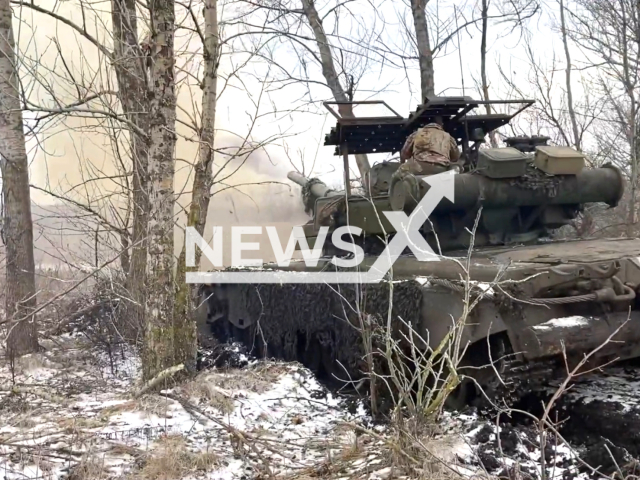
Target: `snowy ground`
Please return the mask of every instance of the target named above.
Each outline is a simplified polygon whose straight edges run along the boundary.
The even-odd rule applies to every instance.
[[[67,478],[76,480],[120,478],[141,479],[244,479],[281,478],[299,479],[320,478],[407,478],[401,466],[408,463],[424,477],[466,478],[496,474],[512,477],[515,470],[526,477],[540,478],[541,450],[540,435],[533,427],[513,428],[507,422],[497,426],[490,417],[473,413],[449,415],[435,432],[411,445],[401,445],[387,427],[373,426],[361,402],[328,392],[309,371],[295,364],[251,361],[244,368],[203,370],[197,377],[168,391],[136,398],[133,393],[139,385],[139,358],[131,348],[120,346],[110,356],[78,335],[67,334],[42,342],[45,352],[21,358],[12,369],[6,363],[0,366],[0,475],[6,479],[50,479]],[[580,474],[574,453],[554,440],[545,447],[546,478],[571,478]]]
[[[139,371],[138,356],[128,348],[119,348],[111,362],[105,354],[90,347],[79,337],[64,335],[46,343],[47,352],[22,358],[15,366],[15,378],[6,364],[0,371],[0,470],[6,478],[62,478],[79,469],[101,470],[73,478],[165,478],[177,477],[224,479],[255,478],[260,470],[272,475],[293,472],[318,465],[353,448],[354,440],[343,423],[358,422],[365,416],[364,411],[349,413],[344,401],[325,391],[305,369],[295,365],[259,362],[240,370],[202,372],[197,378],[164,393],[175,398],[155,394],[133,398]],[[162,462],[180,464],[155,471],[150,465],[158,462],[158,456],[185,457]]]
[[[0,471],[5,479],[103,478],[196,479],[305,478],[309,476],[328,478],[394,478],[380,441],[357,435],[354,425],[367,426],[368,418],[361,404],[332,394],[322,387],[308,370],[296,365],[267,362],[252,362],[243,369],[204,370],[194,379],[167,391],[135,398],[139,369],[139,358],[131,349],[119,347],[111,359],[104,352],[92,347],[80,336],[64,335],[45,342],[46,352],[21,358],[13,370],[6,364],[0,370]]]

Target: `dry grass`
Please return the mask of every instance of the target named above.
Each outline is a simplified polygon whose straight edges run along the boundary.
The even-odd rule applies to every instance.
[[[24,415],[19,416],[19,418],[12,422],[13,426],[19,429],[26,430],[32,429],[32,428],[36,427],[38,423],[33,419],[34,412],[28,410],[28,413]]]
[[[142,454],[142,450],[133,446],[122,444],[115,443],[109,446],[109,451],[112,455],[119,456],[127,455],[135,458],[139,458]]]
[[[207,452],[190,452],[182,435],[168,435],[160,440],[158,447],[145,459],[144,465],[138,474],[134,478],[148,480],[173,480],[182,478],[190,473],[207,471],[218,465],[218,459],[215,454]]]
[[[184,384],[180,388],[182,394],[189,398],[196,398],[223,413],[231,413],[235,408],[233,393],[240,391],[259,393],[263,393],[273,386],[273,385],[288,368],[280,364],[267,363],[257,367],[225,371],[205,371],[192,380]]]
[[[375,478],[382,480],[392,479],[421,480],[463,480],[468,477],[457,471],[458,458],[456,453],[461,441],[457,435],[440,435],[435,437],[429,429],[424,427],[418,436],[405,430],[399,431],[394,429],[382,435],[366,429],[354,429],[351,424],[343,424],[333,429],[332,436],[324,439],[327,455],[326,459],[314,465],[283,476],[287,480],[306,480],[310,478],[349,478],[355,480]],[[489,479],[485,472],[478,471],[475,476],[478,480]],[[370,477],[374,471],[376,476]]]
[[[169,411],[169,405],[173,405],[173,401],[161,396],[152,394],[148,394],[137,399],[137,409],[146,413],[160,417],[166,417]]]
[[[80,462],[72,467],[69,472],[68,480],[98,480],[105,479],[109,477],[108,471],[105,467],[104,462],[92,456],[81,459]]]
[[[159,417],[166,417],[169,410],[167,406],[173,403],[170,399],[156,395],[151,394],[106,407],[100,411],[100,417],[105,419],[123,412],[143,412],[150,415],[155,415]]]
[[[29,373],[29,372],[43,368],[48,368],[51,364],[48,359],[43,356],[44,355],[37,353],[22,356],[15,359],[14,367],[16,375],[24,375]]]
[[[38,304],[43,305],[66,290],[74,283],[83,278],[87,274],[79,270],[72,270],[63,267],[49,268],[36,264],[35,278],[38,295]],[[92,278],[83,283],[74,291],[52,303],[39,313],[38,318],[39,329],[44,330],[55,326],[64,320],[69,313],[69,306],[80,296],[90,294],[95,282]],[[6,274],[4,261],[0,261],[0,305],[4,306],[4,293],[6,289]],[[5,259],[1,248],[0,248],[0,260]]]
[[[196,379],[182,386],[182,390],[189,398],[196,398],[207,403],[208,405],[225,414],[229,414],[234,411],[235,405],[231,392],[223,390],[207,379],[203,379],[203,382]]]
[[[107,422],[106,418],[102,417],[94,417],[96,418],[88,417],[89,418],[81,417],[74,417],[72,418],[64,418],[58,421],[59,426],[66,432],[72,434],[77,433],[84,430],[102,427]]]
[[[139,404],[137,400],[132,400],[108,406],[101,410],[100,416],[105,417],[109,417],[115,414],[128,411],[133,411],[139,409]]]

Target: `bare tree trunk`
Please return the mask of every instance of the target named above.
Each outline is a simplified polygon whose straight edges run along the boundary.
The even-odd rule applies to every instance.
[[[426,17],[426,5],[429,0],[411,0],[411,8],[413,17],[417,48],[418,52],[421,81],[421,92],[423,101],[428,97],[435,96],[433,57],[430,41],[428,27]]]
[[[175,127],[176,115],[176,103],[174,59],[175,4],[173,0],[151,0],[150,5],[151,33],[151,52],[150,143],[148,173],[149,177],[149,205],[146,301],[145,306],[146,334],[143,359],[143,377],[147,380],[175,364],[176,357],[174,348],[175,330],[174,320],[175,294],[173,270],[174,250],[173,220],[175,199],[174,190],[174,157],[176,141]]]
[[[320,53],[321,64],[323,75],[327,84],[331,91],[335,101],[340,102],[346,102],[354,100],[347,93],[341,84],[337,73],[331,51],[331,48],[325,33],[323,25],[316,8],[313,0],[301,0],[304,13],[313,31],[317,46]],[[370,166],[367,155],[362,154],[355,155],[356,161],[361,177],[364,183],[370,168]],[[340,105],[339,110],[341,116],[348,118],[353,118],[353,111],[350,105]]]
[[[636,227],[637,195],[638,173],[638,155],[640,154],[638,144],[638,129],[636,123],[635,115],[629,115],[629,131],[632,132],[630,136],[630,156],[631,170],[630,187],[630,196],[628,209],[626,233],[628,237],[633,237]],[[632,110],[635,110],[635,101],[630,102],[633,106]]]
[[[195,227],[199,234],[203,235],[211,196],[212,178],[212,170],[214,155],[214,141],[217,98],[217,88],[220,44],[217,13],[217,0],[204,0],[204,16],[205,24],[203,52],[204,70],[202,87],[203,91],[202,100],[202,113],[199,152],[199,160],[195,167],[192,201],[190,207],[188,224]],[[201,251],[197,248],[196,255],[196,265],[200,262]]]
[[[489,89],[486,71],[487,40],[488,28],[488,20],[489,0],[482,0],[482,28],[481,51],[481,71],[482,93],[484,101],[489,101]],[[492,131],[490,134],[490,141],[492,148],[497,148],[498,144],[496,132]],[[490,104],[485,104],[486,113],[489,115],[493,112]]]
[[[195,227],[196,231],[203,236],[211,195],[213,181],[212,170],[214,155],[214,141],[217,98],[217,86],[220,44],[217,13],[217,0],[204,0],[204,15],[205,25],[203,51],[204,69],[202,87],[203,91],[199,157],[195,167],[191,204],[189,210],[187,225]],[[197,340],[196,335],[195,318],[193,318],[194,308],[198,301],[198,289],[196,284],[187,286],[184,275],[187,270],[186,263],[186,253],[184,245],[179,259],[178,276],[179,291],[177,297],[176,318],[183,318],[186,323],[180,331],[184,334],[179,337],[176,331],[176,354],[181,356],[188,370],[195,370]],[[195,257],[196,271],[200,263],[201,251],[196,248]]]
[[[33,228],[32,224],[28,164],[23,127],[23,120],[19,95],[19,82],[14,51],[15,45],[12,26],[12,12],[9,0],[0,0],[0,164],[2,172],[2,179],[4,210],[2,230],[6,251],[6,318],[10,320],[7,341],[7,351],[10,358],[38,350],[37,330],[33,311],[36,305],[35,271],[33,245]]]
[[[121,104],[130,121],[139,127],[141,131],[148,131],[149,105],[148,91],[146,79],[146,57],[141,50],[137,29],[136,0],[112,0],[112,17],[114,45],[114,66],[119,88],[118,92]],[[130,310],[134,325],[141,330],[144,326],[144,307],[145,301],[144,290],[147,255],[147,244],[146,240],[149,204],[148,199],[148,141],[131,130],[130,136],[133,170],[133,190],[132,195],[133,219],[132,251],[128,265],[123,265],[127,274],[127,288],[134,302]]]
[[[622,23],[621,28],[623,37],[621,42],[622,60],[622,81],[625,92],[629,99],[628,125],[626,134],[630,149],[631,176],[630,181],[631,184],[626,233],[628,237],[634,236],[636,219],[637,203],[638,165],[638,150],[637,145],[638,139],[637,135],[638,131],[636,119],[638,112],[635,88],[637,72],[633,72],[633,63],[638,64],[631,57],[629,45],[631,40],[626,33],[630,23],[638,28],[632,28],[636,34],[640,34],[640,18],[634,18],[633,11],[630,19],[628,18],[626,9],[623,5],[620,10]],[[640,13],[637,9],[636,12]]]
[[[131,256],[127,252],[130,246],[130,236],[127,234],[121,234],[120,239],[121,245],[124,252],[121,257],[121,264],[123,271],[125,274],[130,271],[131,261]]]
[[[565,87],[567,94],[567,105],[568,113],[571,124],[573,140],[573,147],[582,152],[580,129],[578,125],[576,113],[574,107],[573,95],[571,79],[572,67],[566,24],[565,9],[564,0],[559,0],[560,14],[560,26],[566,64],[565,71]],[[580,215],[580,223],[575,224],[580,226],[576,230],[577,238],[583,238],[591,234],[595,226],[592,214],[586,208]]]
[[[568,38],[566,26],[564,0],[559,0],[561,25],[561,32],[566,61],[565,76],[565,85],[567,93],[567,98],[568,110],[573,133],[573,145],[577,150],[581,151],[581,140],[576,116],[574,108],[571,80],[572,67],[571,63],[571,59],[568,42]]]

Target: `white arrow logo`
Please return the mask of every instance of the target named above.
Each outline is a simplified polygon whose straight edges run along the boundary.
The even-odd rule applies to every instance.
[[[390,271],[393,265],[407,247],[412,251],[418,261],[440,261],[439,256],[434,252],[420,232],[421,228],[444,197],[454,203],[454,171],[421,178],[430,188],[409,216],[400,211],[383,212],[396,231],[395,235],[387,245],[382,253],[367,272],[303,272],[281,271],[211,272],[187,272],[187,283],[250,283],[254,284],[265,283],[377,283]]]
[[[440,259],[434,252],[420,232],[422,226],[444,197],[454,202],[454,179],[453,172],[445,172],[437,175],[422,178],[430,187],[426,194],[420,201],[409,217],[402,211],[384,212],[384,214],[396,230],[396,234],[388,244],[383,252],[367,273],[373,283],[382,279],[405,249],[409,247],[418,261],[439,261]]]

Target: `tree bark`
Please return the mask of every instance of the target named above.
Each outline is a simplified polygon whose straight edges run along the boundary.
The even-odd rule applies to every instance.
[[[173,270],[174,245],[173,219],[175,202],[174,187],[174,157],[176,141],[175,127],[176,117],[176,102],[174,60],[175,5],[173,0],[151,0],[150,5],[151,35],[150,102],[150,142],[148,171],[149,179],[149,218],[147,226],[147,292],[145,304],[146,332],[143,359],[143,376],[146,381],[175,364],[176,357],[174,348],[175,334],[174,321],[175,294]]]
[[[203,92],[199,155],[195,168],[191,202],[188,215],[187,225],[195,227],[196,231],[203,237],[211,195],[213,181],[212,170],[214,155],[214,141],[217,98],[217,86],[220,44],[217,14],[217,0],[204,0],[204,19],[205,23],[203,53],[204,71],[202,85]],[[202,251],[195,249],[195,268],[186,267],[186,253],[184,245],[179,259],[178,276],[179,291],[177,296],[176,317],[184,319],[184,328],[180,328],[176,333],[176,351],[188,371],[194,371],[196,360],[196,323],[194,307],[198,305],[198,284],[185,284],[185,274],[187,270],[198,270]],[[183,332],[178,337],[178,331]]]
[[[12,12],[9,0],[0,0],[0,160],[4,205],[2,232],[6,250],[6,317],[9,321],[9,331],[7,339],[7,351],[9,358],[37,351],[38,342],[35,318],[33,314],[36,304],[35,272],[28,164],[19,91],[19,81],[14,51],[15,45],[12,26]]]
[[[482,28],[481,51],[481,71],[482,93],[484,101],[489,101],[489,89],[486,71],[487,40],[488,28],[488,20],[489,0],[482,0]],[[492,148],[497,148],[498,144],[496,132],[492,131],[489,136]],[[485,108],[487,114],[490,115],[492,111],[491,105],[487,104],[486,103]]]
[[[137,29],[136,0],[112,0],[112,17],[114,45],[114,67],[118,84],[118,94],[123,109],[129,120],[145,133],[149,128],[149,100],[146,73],[146,57],[141,50]],[[127,288],[133,301],[129,310],[135,328],[140,332],[144,327],[145,281],[147,254],[147,244],[146,240],[149,204],[148,199],[148,157],[149,147],[147,139],[141,137],[131,129],[130,136],[133,178],[132,185],[133,222],[132,247],[130,259],[122,265],[127,277]]]
[[[202,100],[202,110],[199,152],[199,160],[195,168],[192,202],[190,207],[188,224],[195,227],[199,234],[203,235],[211,196],[212,178],[212,170],[214,155],[214,141],[217,100],[217,88],[220,45],[217,14],[217,0],[204,0],[204,18],[205,24],[203,52],[204,70],[202,86],[203,91]],[[198,248],[196,254],[196,265],[200,262],[201,252]]]
[[[428,1],[422,0],[411,0],[411,7],[414,24],[419,61],[422,101],[424,101],[429,97],[435,96],[433,57],[430,41],[428,27],[426,17],[426,5]]]
[[[574,106],[573,93],[571,80],[572,70],[572,64],[569,46],[568,35],[566,26],[565,7],[564,0],[559,0],[560,14],[560,26],[566,64],[565,71],[565,86],[567,94],[567,107],[572,130],[573,140],[573,146],[577,151],[582,151],[581,139],[581,135]],[[576,233],[579,239],[591,235],[595,226],[593,216],[586,208],[580,215],[579,223],[576,223]]]
[[[313,32],[320,55],[322,72],[328,87],[331,91],[335,101],[340,102],[348,102],[354,100],[347,95],[347,93],[340,82],[334,63],[330,45],[327,38],[323,25],[316,8],[313,0],[301,0],[304,13]],[[370,165],[367,155],[361,154],[355,155],[356,161],[363,183],[365,182],[370,169]],[[339,111],[340,115],[346,118],[353,118],[354,116],[351,105],[339,105]]]

